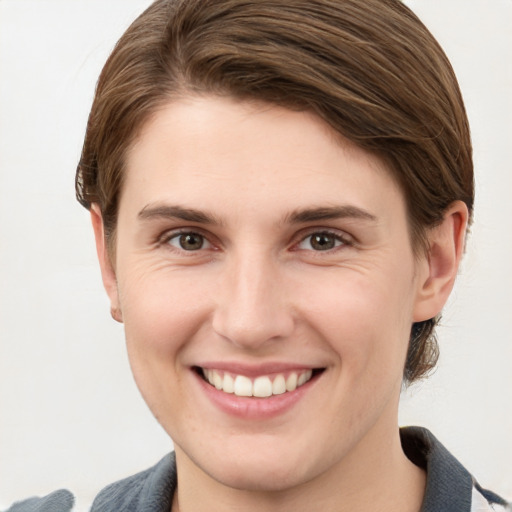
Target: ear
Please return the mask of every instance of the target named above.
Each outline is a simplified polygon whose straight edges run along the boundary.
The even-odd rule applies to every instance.
[[[413,322],[418,322],[434,318],[443,308],[452,290],[465,246],[465,238],[468,220],[468,208],[462,201],[455,201],[447,210],[440,225],[433,228],[428,232],[429,249],[424,261],[420,266],[419,287],[414,312]]]
[[[98,259],[100,266],[103,284],[108,296],[110,300],[112,317],[118,322],[122,322],[122,315],[120,306],[116,275],[114,267],[107,247],[102,216],[99,206],[92,203],[90,211],[92,224],[94,232]]]

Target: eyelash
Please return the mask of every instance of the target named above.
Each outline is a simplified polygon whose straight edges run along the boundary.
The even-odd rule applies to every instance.
[[[158,245],[170,247],[173,250],[178,251],[184,253],[193,253],[197,252],[201,249],[204,249],[204,244],[205,242],[214,248],[214,244],[208,240],[208,237],[199,230],[186,229],[182,229],[177,231],[167,232],[158,239]],[[181,248],[173,246],[170,242],[173,240],[179,240],[179,238],[188,235],[192,235],[201,238],[202,242],[201,247],[197,250],[188,250]]]
[[[318,250],[310,249],[316,253],[323,253],[321,252],[330,253],[340,249],[344,247],[354,246],[354,241],[347,235],[343,235],[338,232],[324,229],[320,230],[309,231],[306,235],[301,238],[299,242],[293,246],[298,248],[295,250],[311,250],[309,249],[302,249],[297,246],[305,242],[309,239],[310,241],[314,236],[321,237],[328,237],[334,239],[335,246],[334,247],[322,250]],[[310,243],[311,246],[311,240]]]
[[[343,235],[338,232],[326,229],[309,230],[307,234],[301,234],[299,241],[293,243],[292,250],[299,251],[310,251],[316,253],[331,253],[345,247],[349,247],[355,245],[354,240],[347,235]],[[210,241],[208,236],[199,230],[185,229],[177,231],[167,232],[158,238],[158,246],[166,246],[172,250],[184,253],[194,254],[202,250],[215,248],[215,244]],[[321,249],[317,250],[301,248],[298,246],[315,236],[320,237],[331,237],[334,241],[334,247],[323,250]],[[176,247],[169,243],[173,240],[178,240],[183,235],[192,235],[201,238],[202,244],[197,250],[187,250],[182,247]],[[209,247],[204,247],[205,242]]]

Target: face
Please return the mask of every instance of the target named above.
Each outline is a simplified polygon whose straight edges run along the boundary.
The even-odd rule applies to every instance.
[[[403,196],[381,161],[334,135],[324,123],[311,114],[260,104],[205,97],[188,99],[168,104],[149,121],[128,154],[125,180],[119,207],[115,261],[111,269],[103,262],[104,279],[113,304],[125,325],[128,351],[135,379],[147,404],[174,441],[179,463],[231,487],[250,489],[280,489],[304,483],[377,455],[385,439],[396,437],[398,400],[411,324],[421,318],[428,264],[413,257]]]

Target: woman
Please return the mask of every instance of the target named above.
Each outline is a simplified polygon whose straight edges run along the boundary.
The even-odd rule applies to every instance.
[[[340,510],[499,510],[506,502],[482,488],[426,429],[397,429],[398,402],[401,386],[425,376],[435,365],[437,352],[433,326],[453,287],[473,209],[473,173],[468,125],[456,79],[442,50],[416,17],[400,1],[183,1],[156,1],[123,35],[100,76],[77,176],[77,197],[91,212],[102,275],[114,319],[124,323],[129,357],[136,382],[147,404],[174,442],[175,452],[152,469],[103,490],[91,510]]]

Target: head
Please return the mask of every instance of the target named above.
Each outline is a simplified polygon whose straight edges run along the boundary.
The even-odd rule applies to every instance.
[[[357,445],[373,460],[378,446],[361,438],[382,439],[382,425],[393,425],[402,378],[409,383],[425,375],[434,366],[438,351],[432,328],[453,283],[468,215],[473,205],[473,182],[469,131],[459,88],[447,58],[429,32],[401,2],[392,0],[258,0],[160,0],[151,5],[122,36],[100,76],[76,179],[78,200],[92,211],[104,280],[114,306],[114,318],[124,320],[132,369],[145,400],[187,458],[181,458],[233,487],[266,489],[301,483],[346,459]],[[214,393],[215,386],[233,386],[229,380],[236,373],[255,378],[268,372],[274,380],[305,378],[305,386],[267,402],[267,408]],[[306,450],[310,461],[297,475],[291,468],[300,468]],[[232,456],[224,465],[219,462],[226,452]],[[259,383],[265,388],[270,382],[265,374]],[[291,448],[282,440],[295,436]],[[313,423],[310,412],[321,407]],[[272,407],[285,411],[275,418]]]
[[[109,252],[114,255],[118,207],[123,188],[126,155],[148,120],[165,104],[192,95],[212,95],[240,100],[253,100],[315,114],[340,135],[382,160],[402,191],[406,202],[411,244],[416,255],[428,251],[427,231],[439,223],[448,207],[456,200],[463,200],[471,214],[473,203],[473,176],[469,130],[461,95],[451,66],[439,45],[413,13],[399,0],[339,1],[321,1],[159,0],[150,6],[131,26],[119,41],[103,70],[98,83],[76,179],[77,198],[86,208],[96,203],[101,211]],[[404,381],[412,382],[426,375],[436,363],[438,351],[434,331],[437,318],[432,318],[412,325],[409,349],[404,369]]]

